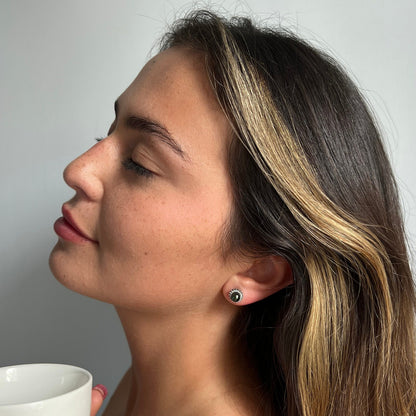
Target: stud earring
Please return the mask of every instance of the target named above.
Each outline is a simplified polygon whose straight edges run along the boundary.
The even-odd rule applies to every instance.
[[[229,297],[232,302],[237,303],[241,301],[243,297],[243,294],[241,290],[235,288],[235,289],[230,290],[230,291],[228,294]]]

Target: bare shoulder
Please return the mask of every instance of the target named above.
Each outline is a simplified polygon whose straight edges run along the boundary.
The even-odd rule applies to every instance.
[[[122,378],[117,388],[111,398],[102,416],[124,416],[126,409],[129,393],[131,381],[131,366],[126,372]]]

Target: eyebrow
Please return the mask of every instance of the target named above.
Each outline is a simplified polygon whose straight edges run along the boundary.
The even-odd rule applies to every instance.
[[[160,123],[147,117],[136,115],[128,115],[125,120],[124,125],[129,128],[143,132],[147,132],[159,138],[161,142],[168,146],[178,155],[185,161],[190,161],[190,159],[186,152],[182,149],[178,142],[174,139],[168,129]],[[117,99],[114,104],[114,108],[116,119],[118,114],[119,108],[119,102]]]

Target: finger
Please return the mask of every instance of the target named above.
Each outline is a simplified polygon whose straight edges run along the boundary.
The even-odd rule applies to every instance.
[[[90,416],[95,416],[97,413],[107,395],[107,390],[105,386],[101,385],[96,385],[92,390],[91,405],[91,409]]]

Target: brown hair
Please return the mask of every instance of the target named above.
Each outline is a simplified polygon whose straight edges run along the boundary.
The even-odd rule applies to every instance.
[[[234,137],[229,152],[229,166],[234,192],[234,209],[226,233],[224,255],[241,253],[259,256],[274,254],[284,256],[292,266],[294,281],[292,286],[262,301],[241,308],[238,324],[239,334],[247,345],[262,381],[265,415],[345,416],[368,415],[415,415],[416,390],[414,322],[415,298],[413,283],[407,257],[403,226],[395,181],[378,132],[365,101],[357,88],[334,60],[289,32],[256,27],[246,18],[223,19],[208,11],[197,11],[176,22],[163,39],[162,49],[177,46],[189,47],[204,53],[209,78],[217,98],[232,126]]]

